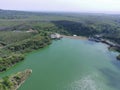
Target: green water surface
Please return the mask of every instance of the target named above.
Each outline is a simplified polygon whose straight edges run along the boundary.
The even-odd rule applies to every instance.
[[[41,50],[36,51],[31,53],[27,55],[25,60],[5,72],[0,74],[0,78],[1,77],[20,71],[24,70],[29,68],[33,70],[33,72],[29,78],[26,81],[19,89],[20,90],[120,90],[120,62],[118,62],[115,58],[117,54],[118,53],[108,51],[107,46],[107,45],[101,43],[97,43],[86,40],[80,40],[64,38],[62,39],[57,41],[53,41],[53,43],[49,46]]]

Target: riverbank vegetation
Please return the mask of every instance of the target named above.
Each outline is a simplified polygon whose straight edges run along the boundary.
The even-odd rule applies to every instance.
[[[48,35],[46,34],[43,35],[43,32],[42,34],[38,33],[28,34],[27,31],[25,35],[25,33],[23,34],[20,32],[16,32],[10,31],[12,32],[8,31],[3,32],[5,33],[1,32],[4,33],[0,35],[1,39],[1,42],[5,44],[2,47],[1,45],[0,52],[0,57],[1,55],[0,62],[0,72],[7,70],[8,68],[23,60],[24,60],[24,54],[28,52],[42,48],[50,44],[51,42],[51,41]],[[8,33],[10,32],[10,34]]]
[[[11,76],[6,76],[1,79],[0,80],[0,90],[17,90],[24,81],[29,77],[32,72],[32,70],[28,69],[27,70],[19,72],[15,74],[9,75]]]

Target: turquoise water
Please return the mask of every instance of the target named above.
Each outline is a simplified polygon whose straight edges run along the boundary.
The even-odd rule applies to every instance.
[[[101,43],[97,43],[86,40],[80,40],[64,38],[62,39],[57,41],[53,41],[53,43],[49,46],[41,50],[36,51],[31,53],[27,55],[25,60],[17,65],[10,69],[6,72],[0,74],[1,77],[20,71],[24,70],[28,68],[32,69],[34,71],[33,72],[29,78],[19,89],[20,90],[120,90],[120,83],[119,85],[120,79],[120,62],[118,62],[115,58],[117,54],[118,53],[108,51],[107,46],[107,45]]]

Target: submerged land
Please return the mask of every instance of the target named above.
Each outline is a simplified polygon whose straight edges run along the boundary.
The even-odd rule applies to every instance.
[[[100,37],[103,39],[108,40],[118,45],[120,44],[120,16],[118,15],[99,14],[75,13],[55,13],[31,12],[19,11],[9,10],[0,10],[0,72],[4,72],[18,63],[23,61],[25,57],[26,54],[35,50],[37,50],[49,45],[52,43],[52,40],[50,36],[51,34],[58,33],[62,35],[63,35],[63,37],[79,39],[83,39],[85,40],[89,38],[89,37],[93,37],[96,35],[102,36]],[[112,47],[109,48],[114,50],[120,52],[120,48],[112,46]],[[120,58],[120,55],[116,57],[119,61]],[[77,36],[72,36],[75,35]]]

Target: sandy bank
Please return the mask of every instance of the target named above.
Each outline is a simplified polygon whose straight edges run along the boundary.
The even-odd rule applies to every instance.
[[[62,37],[74,39],[79,39],[84,40],[88,40],[88,38],[87,37],[79,36],[71,36],[61,35]]]

